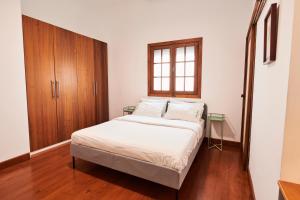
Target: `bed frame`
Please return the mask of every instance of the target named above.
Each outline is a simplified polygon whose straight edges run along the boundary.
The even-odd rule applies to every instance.
[[[97,164],[119,171],[141,178],[175,189],[176,191],[176,199],[179,200],[179,191],[182,184],[197,154],[200,147],[205,136],[205,132],[207,123],[207,106],[205,103],[204,107],[204,111],[202,117],[205,121],[204,129],[202,138],[200,139],[196,147],[191,154],[189,158],[187,166],[180,172],[161,166],[159,166],[149,162],[140,160],[101,150],[81,145],[71,144],[72,165],[75,170],[75,158],[77,158]]]

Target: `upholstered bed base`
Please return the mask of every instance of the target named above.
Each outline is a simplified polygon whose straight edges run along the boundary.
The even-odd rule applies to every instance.
[[[75,158],[78,158],[84,160],[119,171],[135,176],[169,187],[174,189],[179,190],[193,162],[202,143],[205,134],[203,132],[203,135],[194,149],[189,158],[187,166],[180,172],[164,167],[155,165],[152,163],[116,154],[85,146],[71,143],[71,154],[73,157],[73,167],[75,167]]]

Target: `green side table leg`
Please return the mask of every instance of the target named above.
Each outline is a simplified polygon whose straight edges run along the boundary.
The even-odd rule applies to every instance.
[[[216,144],[212,143],[211,140],[211,136],[212,124],[210,119],[209,122],[209,129],[208,144],[208,149],[215,148],[216,148],[221,151],[223,150],[223,137],[224,125],[224,121],[220,122],[221,124],[221,137],[220,141],[221,139],[220,143]]]
[[[212,121],[208,120],[209,125],[208,126],[208,133],[209,131],[208,136],[208,149],[210,149],[210,145],[211,135],[211,122]]]

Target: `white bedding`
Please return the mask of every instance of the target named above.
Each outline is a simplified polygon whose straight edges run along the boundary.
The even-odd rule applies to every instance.
[[[204,120],[202,120],[198,123],[178,120],[170,120],[162,118],[157,118],[133,115],[129,115],[117,118],[103,124],[80,130],[72,134],[72,143],[91,147],[121,155],[145,161],[150,162],[156,165],[162,166],[181,172],[187,164],[189,156],[199,141],[203,134]]]

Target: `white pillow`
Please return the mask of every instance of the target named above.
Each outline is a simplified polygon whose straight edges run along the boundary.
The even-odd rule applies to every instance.
[[[194,103],[190,103],[179,101],[172,101],[168,104],[168,108],[166,113],[164,117],[167,119],[182,120],[194,122],[199,122],[202,116],[204,109],[204,104],[201,102]]]
[[[141,98],[140,102],[144,101],[148,102],[152,102],[161,103],[165,105],[164,111],[163,111],[162,115],[164,115],[166,111],[169,100],[170,99],[158,97],[144,97],[146,98]]]
[[[137,115],[153,117],[162,117],[162,116],[166,109],[167,101],[141,101],[138,105],[133,113],[133,115]]]

